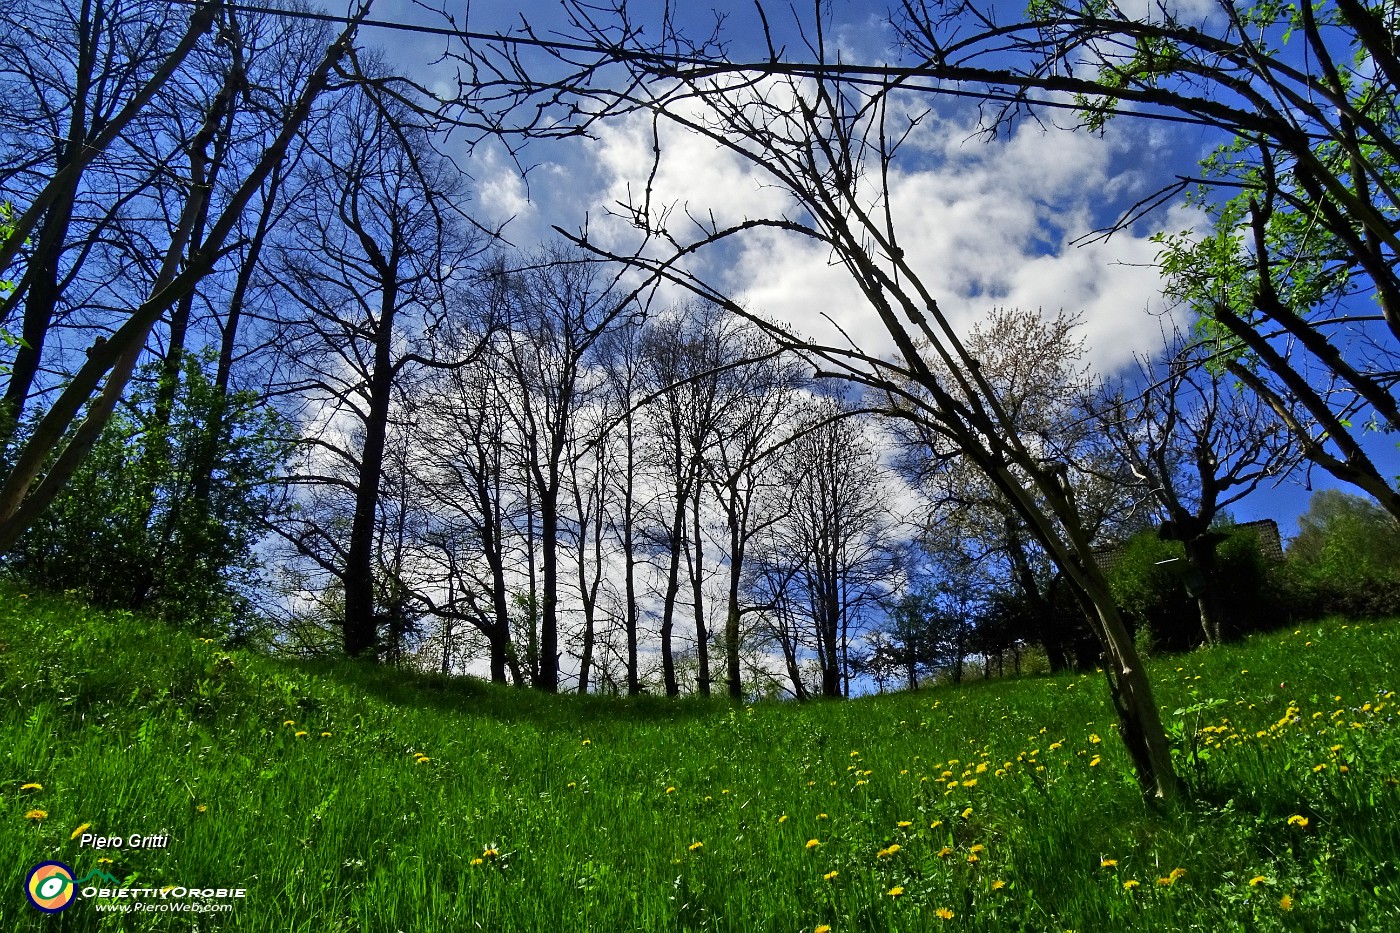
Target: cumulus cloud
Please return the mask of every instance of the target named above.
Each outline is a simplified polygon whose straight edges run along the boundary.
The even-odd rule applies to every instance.
[[[1111,372],[1158,345],[1165,307],[1153,261],[1157,249],[1144,230],[1124,230],[1104,242],[1072,243],[1149,189],[1134,153],[1151,139],[1140,125],[1115,128],[1105,137],[1055,130],[1024,122],[1009,134],[989,142],[977,136],[975,118],[967,113],[949,117],[931,116],[912,134],[889,176],[891,209],[902,249],[945,311],[963,331],[996,306],[1016,306],[1082,313],[1094,367]],[[681,239],[697,235],[692,217],[723,224],[793,215],[796,202],[759,167],[700,136],[673,129],[663,132],[661,160],[653,177],[651,123],[636,120],[603,127],[597,150],[597,168],[606,181],[599,201],[634,200],[651,175],[655,203],[670,205],[669,228]],[[824,342],[845,345],[847,336],[865,352],[881,356],[894,350],[887,330],[826,246],[798,235],[769,228],[752,230],[697,269],[748,306]],[[1198,222],[1180,210],[1160,222],[1175,230]]]

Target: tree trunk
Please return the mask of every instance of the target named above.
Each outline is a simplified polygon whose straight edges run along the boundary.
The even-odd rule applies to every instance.
[[[1199,575],[1198,585],[1199,589],[1195,597],[1198,606],[1204,637],[1207,644],[1220,644],[1230,633],[1227,617],[1221,595],[1217,567],[1216,550],[1219,539],[1214,533],[1207,532],[1184,543],[1188,566]]]
[[[740,586],[745,547],[744,539],[740,531],[735,505],[732,499],[729,511],[730,549],[725,637],[728,694],[732,699],[742,698],[740,654]],[[731,489],[731,494],[737,499],[737,490]]]
[[[664,686],[667,696],[676,696],[679,692],[672,647],[672,639],[676,601],[680,580],[680,554],[683,544],[687,496],[684,489],[676,489],[676,505],[670,532],[668,572],[661,627],[661,642]]]
[[[708,636],[704,613],[703,592],[703,545],[701,537],[701,507],[700,492],[702,488],[697,482],[696,492],[691,501],[693,550],[693,562],[691,566],[691,580],[697,639],[698,691],[701,696],[710,697],[711,685],[709,665]]]
[[[374,589],[374,541],[391,399],[393,371],[392,341],[397,295],[390,275],[390,281],[384,282],[380,317],[374,343],[374,367],[368,384],[369,404],[364,429],[365,433],[356,484],[355,504],[343,583],[345,592],[344,649],[351,658],[374,654],[377,640]]]
[[[558,561],[558,483],[552,477],[548,487],[540,490],[541,535],[543,588],[541,613],[540,660],[540,677],[536,687],[551,693],[558,691],[560,667],[557,613]]]

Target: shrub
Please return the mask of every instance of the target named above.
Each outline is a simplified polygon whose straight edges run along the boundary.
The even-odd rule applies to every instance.
[[[246,595],[258,575],[254,548],[270,503],[264,486],[285,459],[277,423],[248,393],[220,394],[207,375],[211,357],[189,357],[168,420],[157,417],[155,379],[141,381],[123,411],[114,414],[88,458],[48,509],[4,560],[7,572],[31,586],[57,591],[75,590],[102,606],[145,610],[173,622],[222,627],[232,636],[249,635],[255,618]]]

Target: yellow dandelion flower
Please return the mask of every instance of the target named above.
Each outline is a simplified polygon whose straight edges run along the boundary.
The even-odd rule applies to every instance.
[[[903,886],[894,886],[888,891],[888,895],[894,897],[902,896],[904,892]]]
[[[939,828],[942,824],[942,820],[937,820],[930,824],[930,829],[935,829]]]
[[[1289,895],[1283,895],[1280,899],[1279,904],[1280,908],[1285,911],[1291,911],[1294,904],[1293,898]]]
[[[1260,875],[1250,879],[1249,884],[1252,887],[1257,887],[1258,885],[1268,883],[1269,879],[1265,876]]]
[[[90,822],[84,823],[77,827],[70,835],[70,840],[75,839],[91,828],[92,825]]]
[[[289,719],[283,722],[283,726],[294,726],[296,721]]]
[[[816,819],[821,820],[828,819],[828,814],[824,813],[818,813]]]
[[[1139,887],[1140,884],[1137,880],[1129,879],[1122,882],[1122,887],[1126,890],[1130,891],[1135,888]]]
[[[1305,816],[1295,814],[1295,815],[1288,817],[1287,824],[1291,826],[1296,826],[1300,828],[1306,828],[1309,824],[1309,820]]]
[[[324,731],[321,733],[321,737],[326,738],[332,737],[332,733],[328,731]]]
[[[1187,873],[1184,868],[1176,867],[1169,873],[1169,877],[1174,881],[1179,879]]]
[[[1101,867],[1108,868],[1116,867],[1119,862],[1115,859],[1101,859]]]
[[[814,838],[807,841],[805,845],[805,849],[811,849],[816,847],[820,845],[819,839]]]
[[[826,924],[816,926],[813,933],[830,933],[831,929],[831,926]]]
[[[789,820],[788,815],[784,814],[779,817],[778,821],[781,825],[781,823],[785,823]]]
[[[113,864],[113,860],[111,858],[103,857],[98,859],[98,864]]]
[[[478,866],[483,864],[484,860],[479,857],[471,859],[470,864],[473,866]]]
[[[961,818],[965,820],[969,819],[973,813],[973,808],[969,806],[961,812]]]
[[[937,857],[942,858],[952,854],[953,850],[950,846],[943,846],[937,854]]]
[[[198,804],[196,807],[196,811],[200,813],[205,813],[208,809],[207,805],[203,804]]]
[[[897,828],[907,828],[913,825],[911,821],[903,820],[897,823]]]
[[[1159,877],[1156,882],[1158,886],[1170,886],[1176,880],[1168,876]]]
[[[673,786],[668,786],[665,790],[665,794],[673,794],[677,789]]]
[[[858,787],[867,784],[868,782],[864,780],[857,780],[854,786]]]
[[[962,786],[968,788],[975,787],[978,782],[976,778],[971,778],[962,782]]]
[[[306,737],[309,732],[302,730],[296,732],[294,737],[299,738]]]
[[[1006,882],[1003,880],[994,880],[991,886],[991,890],[996,891],[1001,889],[1006,886]]]
[[[496,848],[489,848],[483,851],[482,856],[484,858],[493,858],[498,857],[499,853]]]
[[[431,760],[428,756],[424,755],[417,758],[416,761],[417,764],[421,764],[430,762]]]
[[[1349,767],[1346,765],[1340,765],[1338,768],[1339,773],[1345,774],[1349,773]]]
[[[581,743],[582,746],[591,746],[591,739],[584,739]]]
[[[839,872],[835,870],[823,874],[823,880],[828,881],[834,880],[838,876]]]
[[[573,789],[577,787],[577,783],[571,781],[565,786],[569,789]],[[707,797],[706,800],[711,799]]]
[[[40,809],[30,809],[25,815],[25,819],[38,820],[46,819],[48,815],[47,811]]]
[[[694,852],[702,848],[704,844],[700,841],[696,841],[688,847],[688,851]]]
[[[1095,767],[1099,765],[1101,760],[1101,756],[1096,755],[1090,760],[1089,765],[1091,767]]]
[[[944,907],[940,907],[935,911],[935,915],[939,918],[945,920],[951,919],[955,916],[953,911],[951,909]]]
[[[43,785],[39,783],[27,783],[21,786],[20,791],[39,791],[43,790]]]
[[[982,853],[986,851],[985,845],[981,844],[976,844],[970,847],[969,852],[974,854],[978,854]]]

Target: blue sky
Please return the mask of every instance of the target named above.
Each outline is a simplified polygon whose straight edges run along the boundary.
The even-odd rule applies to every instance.
[[[1185,313],[1162,300],[1151,233],[1197,227],[1202,218],[1180,206],[1161,209],[1104,243],[1073,245],[1074,240],[1116,218],[1129,204],[1180,174],[1189,174],[1221,139],[1200,128],[1119,119],[1098,136],[1024,121],[992,141],[980,137],[974,105],[946,98],[932,102],[935,113],[914,140],[893,181],[906,249],[917,255],[945,310],[968,326],[996,305],[1082,313],[1093,366],[1106,376],[1123,371],[1138,354],[1160,347],[1163,324],[1186,322]],[[518,246],[531,247],[551,237],[550,227],[604,229],[608,208],[641,184],[650,167],[650,127],[635,119],[603,125],[594,138],[533,146],[526,155],[532,171],[525,182],[500,150],[479,149],[464,163],[473,176],[478,211],[496,221],[510,220],[506,234]],[[888,352],[888,339],[851,285],[817,248],[776,235],[753,237],[705,270],[749,306],[820,338],[828,314],[869,351]],[[781,212],[786,201],[758,172],[699,139],[667,136],[656,185],[677,207],[733,219]],[[850,59],[893,59],[883,3],[837,2],[834,33]],[[721,12],[734,58],[763,55],[764,46],[752,3],[681,4],[686,24],[707,28]],[[1288,537],[1308,504],[1303,472],[1281,485],[1261,489],[1232,509],[1238,519],[1275,518]],[[384,46],[389,59],[428,77],[447,40],[374,29],[362,35],[362,42]],[[518,27],[522,6],[500,0],[448,0],[459,24],[483,33]],[[378,0],[373,17],[407,23],[442,24],[414,0]],[[1400,473],[1394,438],[1371,436],[1368,445],[1383,468]],[[786,15],[775,12],[769,24],[795,58],[801,42]],[[543,3],[526,8],[542,36],[560,7]],[[1314,489],[1338,485],[1326,473],[1312,470]]]

